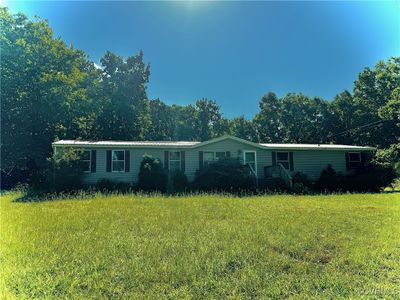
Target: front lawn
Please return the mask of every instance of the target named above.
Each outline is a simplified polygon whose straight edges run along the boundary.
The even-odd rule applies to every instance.
[[[315,196],[289,196],[285,195],[239,198],[225,196],[155,197],[129,195],[97,196],[91,198],[29,203],[14,202],[21,194],[9,193],[2,196],[0,202],[0,289],[2,298],[136,298],[141,299],[180,298],[335,298],[339,297],[400,298],[400,193]]]

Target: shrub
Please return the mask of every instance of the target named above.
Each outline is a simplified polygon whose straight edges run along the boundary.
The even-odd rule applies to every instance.
[[[196,172],[196,177],[194,183],[194,187],[200,190],[209,191],[220,191],[237,192],[245,190],[255,190],[256,186],[256,179],[248,166],[242,165],[238,159],[225,159],[210,164],[201,169]]]
[[[83,173],[84,167],[81,160],[82,151],[77,149],[67,149],[62,152],[61,155],[54,156],[48,160],[45,167],[41,170],[35,173],[30,180],[29,183],[32,188],[37,191],[50,192],[67,192],[76,191],[84,188],[83,177]]]
[[[363,192],[377,192],[383,189],[391,183],[392,183],[396,176],[394,169],[390,166],[376,165],[370,165],[369,167],[358,170],[356,174],[345,176],[338,174],[329,166],[323,170],[315,186],[317,190],[324,191],[338,191]]]
[[[148,155],[144,155],[140,166],[139,175],[138,188],[144,191],[156,191],[165,192],[167,187],[167,181],[168,177],[166,173],[163,168],[161,161],[152,157]]]
[[[0,172],[0,190],[8,190],[13,188],[19,185],[19,184],[23,184],[26,183],[31,176],[32,171],[26,168],[25,169],[19,168],[8,168],[6,169],[1,169]]]
[[[382,190],[393,182],[396,177],[396,173],[392,166],[375,165],[371,165],[370,167],[354,175],[346,176],[343,182],[343,188],[348,191],[361,192],[378,192]]]
[[[124,182],[118,182],[111,180],[107,178],[103,178],[98,180],[95,186],[95,189],[105,193],[110,192],[116,191],[121,192],[123,193],[132,191],[133,189],[134,188],[132,184]]]
[[[284,179],[283,179],[279,177],[275,178],[269,178],[266,180],[260,180],[259,187],[260,190],[263,190],[273,192],[281,192],[286,191],[288,187]]]
[[[329,165],[321,172],[321,174],[315,185],[315,189],[322,191],[337,191],[341,190],[343,187],[342,181],[343,183],[342,175],[337,173],[336,172],[332,167],[333,166]]]
[[[304,183],[298,182],[296,183],[294,183],[291,189],[291,192],[295,194],[308,194],[310,193],[310,189],[309,186],[305,185]]]
[[[292,177],[293,183],[293,185],[297,184],[301,184],[306,187],[310,187],[311,186],[311,182],[309,180],[307,175],[301,172],[296,172],[294,176]]]
[[[170,173],[171,186],[172,190],[171,192],[179,192],[177,193],[185,192],[188,188],[188,181],[187,177],[182,170],[176,170]]]

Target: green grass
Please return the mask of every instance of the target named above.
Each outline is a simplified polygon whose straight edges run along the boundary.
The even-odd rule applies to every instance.
[[[364,194],[317,196],[289,196],[285,195],[239,198],[225,196],[151,197],[132,195],[95,196],[90,198],[30,203],[17,203],[13,201],[22,194],[10,193],[1,196],[0,205],[1,212],[0,245],[0,289],[3,298],[135,298],[140,299],[181,298],[299,298],[400,298],[400,194]]]

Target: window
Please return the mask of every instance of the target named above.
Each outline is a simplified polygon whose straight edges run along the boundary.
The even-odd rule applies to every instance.
[[[112,150],[112,172],[124,172],[125,168],[125,151],[123,150]]]
[[[256,152],[254,151],[244,151],[244,164],[247,164],[250,168],[251,170],[254,174],[255,176],[257,173],[256,156]]]
[[[181,153],[178,151],[170,151],[169,154],[169,170],[172,171],[181,169]]]
[[[361,164],[361,153],[359,152],[349,152],[348,155],[349,168],[356,168],[360,166]]]
[[[278,164],[282,164],[284,168],[288,170],[290,169],[290,165],[289,152],[276,152],[276,163]]]
[[[82,152],[81,156],[81,160],[84,172],[90,172],[91,170],[91,152],[92,151],[86,150]]]
[[[216,160],[222,160],[226,158],[226,152],[216,152]]]
[[[214,152],[204,152],[203,156],[204,158],[203,162],[205,166],[211,163],[215,160],[214,157]]]

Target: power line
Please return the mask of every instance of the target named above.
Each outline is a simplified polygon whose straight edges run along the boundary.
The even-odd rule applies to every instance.
[[[330,135],[324,138],[323,137],[323,141],[325,141],[328,139],[338,136],[340,136],[351,131],[358,130],[364,128],[372,127],[378,125],[379,125],[385,122],[387,120],[380,120],[378,121],[377,121],[370,123],[359,126],[349,129],[346,130],[336,134]]]

